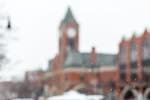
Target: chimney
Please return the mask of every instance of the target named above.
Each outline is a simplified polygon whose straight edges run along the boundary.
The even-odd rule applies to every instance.
[[[90,59],[90,63],[95,65],[97,60],[96,56],[96,52],[95,47],[92,47],[91,55]]]

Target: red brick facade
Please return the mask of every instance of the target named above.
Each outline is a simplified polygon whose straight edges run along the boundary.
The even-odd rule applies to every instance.
[[[85,65],[83,69],[82,67],[84,66],[77,66],[72,68],[72,67],[65,68],[64,64],[67,56],[69,55],[69,50],[70,48],[72,53],[73,52],[80,53],[79,48],[79,26],[72,16],[70,9],[66,15],[68,18],[69,19],[65,18],[61,23],[59,29],[60,33],[59,42],[59,52],[56,56],[52,61],[51,66],[52,67],[50,71],[46,76],[47,82],[46,82],[49,86],[50,93],[54,92],[52,93],[61,93],[70,89],[73,89],[78,87],[82,84],[84,84],[84,88],[85,87],[87,88],[81,89],[80,87],[81,91],[85,91],[87,93],[96,93],[89,87],[92,87],[92,84],[97,85],[99,85],[98,86],[100,90],[102,86],[106,88],[112,88],[111,84],[112,84],[116,83],[119,79],[118,75],[119,73],[119,71],[116,65],[111,66],[109,65],[102,65],[101,67],[99,66],[96,68],[94,68],[98,60],[97,57],[98,54],[95,49],[94,46],[89,54],[89,59],[91,67],[87,67],[87,69]],[[76,30],[76,32],[75,36],[70,38],[67,33],[68,28],[72,28]],[[70,19],[70,15],[72,17],[72,19]],[[68,49],[69,45],[71,47]],[[70,44],[69,42],[71,42],[71,46]],[[68,13],[70,14],[69,16]]]
[[[120,70],[120,83],[121,81],[120,87],[121,91],[123,88],[124,90],[126,86],[132,87],[133,86],[135,87],[135,91],[139,91],[136,93],[140,92],[144,94],[144,93],[149,86],[150,82],[150,75],[147,73],[150,73],[150,69],[149,67],[150,65],[149,60],[150,54],[149,56],[150,46],[149,42],[150,40],[150,33],[149,33],[146,28],[142,35],[137,37],[138,36],[133,35],[132,38],[127,40],[123,39],[120,44],[119,47],[119,56],[117,57],[120,57],[118,63]],[[144,47],[145,44],[143,43],[147,42],[146,47]],[[125,84],[121,86],[122,83],[124,83]],[[148,48],[146,49],[144,51],[144,48]],[[123,63],[120,61],[124,61]],[[146,68],[147,72],[145,70]],[[124,51],[123,49],[124,47]],[[132,89],[131,87],[130,89]]]
[[[133,35],[131,39],[125,40],[127,39],[122,39],[122,40],[119,45],[119,51],[117,55],[118,58],[116,63],[111,65],[105,63],[108,62],[112,56],[105,55],[101,54],[97,53],[95,48],[92,48],[91,52],[89,53],[90,57],[86,56],[85,58],[90,60],[90,61],[87,66],[81,66],[77,65],[74,67],[70,67],[74,65],[69,65],[67,68],[66,61],[69,54],[74,54],[73,58],[69,58],[69,61],[77,56],[78,56],[76,60],[80,61],[81,55],[79,49],[79,26],[72,15],[72,14],[69,8],[69,14],[67,13],[65,18],[60,25],[59,30],[60,30],[59,45],[59,52],[56,56],[51,62],[50,71],[46,74],[45,79],[46,77],[46,85],[48,85],[49,93],[51,94],[55,93],[53,94],[61,93],[70,89],[77,89],[85,92],[86,93],[96,93],[96,92],[100,93],[100,90],[107,94],[113,90],[115,92],[116,100],[125,100],[138,97],[139,94],[141,93],[144,98],[148,98],[150,94],[150,90],[149,86],[150,80],[150,67],[149,69],[150,63],[150,34],[146,29],[144,32],[141,36],[136,37],[138,36]],[[71,28],[75,29],[76,33],[74,37],[69,37],[67,31],[70,27]],[[97,65],[97,62],[101,62],[106,64],[93,68]],[[98,91],[95,91],[91,88],[93,88],[93,83],[96,87]],[[101,58],[108,58],[106,59],[100,59],[99,55],[104,57]]]

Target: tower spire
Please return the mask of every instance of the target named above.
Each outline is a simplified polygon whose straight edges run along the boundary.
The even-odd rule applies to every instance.
[[[79,26],[77,22],[76,22],[74,17],[73,15],[70,7],[68,7],[67,11],[64,18],[61,22],[59,28],[61,35],[60,39],[59,40],[59,45],[60,49],[58,49],[62,52],[63,50],[64,54],[69,52],[67,51],[70,50],[77,51],[78,53],[79,41],[78,43],[79,39],[79,33],[78,29],[79,31]]]
[[[72,21],[76,22],[74,16],[70,7],[68,7],[66,14],[63,20],[64,23],[72,22]]]

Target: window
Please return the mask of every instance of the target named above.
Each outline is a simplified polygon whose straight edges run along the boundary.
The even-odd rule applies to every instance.
[[[145,40],[142,45],[142,59],[145,60],[150,59],[150,41],[146,40]]]
[[[123,72],[121,72],[120,75],[120,79],[123,81],[125,81],[126,77],[126,74]]]
[[[131,45],[131,62],[136,62],[136,45],[137,44],[133,43]]]
[[[120,59],[120,63],[119,67],[120,65],[120,70],[123,71],[126,69],[126,60],[127,58],[126,47],[121,46],[123,47],[120,48],[119,61]]]
[[[121,66],[123,64],[125,64],[126,60],[126,48],[125,47],[121,47],[120,50],[120,56],[119,54],[120,57],[119,58]]]
[[[74,39],[71,38],[71,40],[69,37],[68,41],[68,45],[72,51],[75,47],[74,42]]]
[[[148,77],[150,77],[149,73],[146,73],[145,71],[144,76],[144,80],[148,82],[150,82],[150,78]]]
[[[131,79],[134,81],[136,81],[137,76],[136,73],[132,73],[131,75]]]

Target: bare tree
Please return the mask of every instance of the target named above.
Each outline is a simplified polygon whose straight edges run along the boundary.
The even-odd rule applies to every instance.
[[[12,27],[11,25],[11,21],[9,16],[6,16],[0,15],[0,68],[1,68],[10,61],[9,60],[7,57],[6,52],[7,41],[6,34],[10,33],[8,32],[11,31]]]

